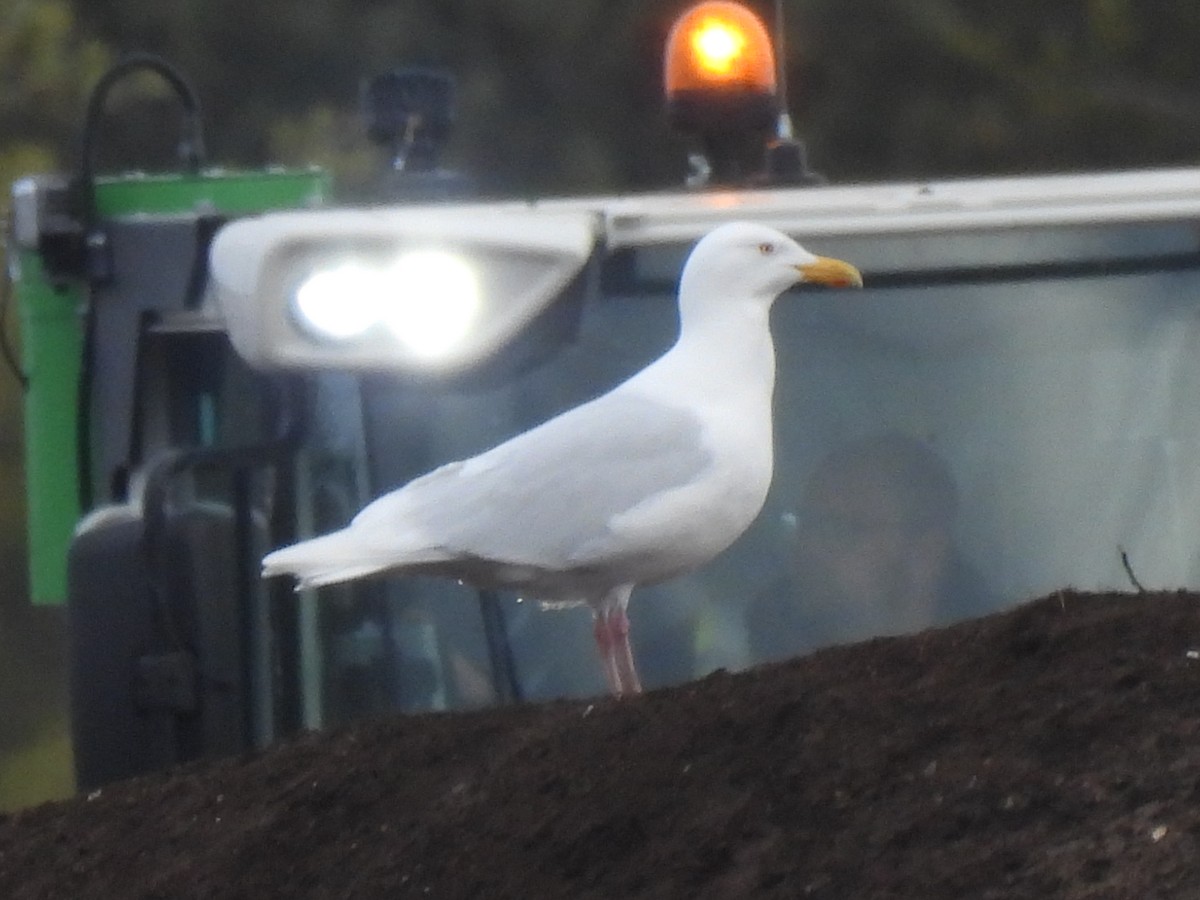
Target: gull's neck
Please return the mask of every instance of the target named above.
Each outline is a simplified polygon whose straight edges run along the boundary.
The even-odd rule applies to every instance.
[[[764,401],[769,405],[774,386],[775,368],[774,349],[769,326],[769,302],[740,301],[690,306],[684,301],[681,305],[680,336],[671,349],[645,372],[648,381],[676,385],[687,384],[692,395],[713,401],[745,404],[747,415]]]

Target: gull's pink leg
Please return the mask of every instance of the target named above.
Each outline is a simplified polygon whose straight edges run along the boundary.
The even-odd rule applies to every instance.
[[[626,613],[626,606],[633,586],[622,586],[612,590],[593,606],[595,635],[608,685],[614,696],[641,693],[642,689],[636,670],[628,639],[629,623]]]
[[[614,654],[614,646],[607,619],[602,612],[596,611],[594,619],[594,633],[606,681],[610,691],[615,696],[621,696],[621,680]]]
[[[636,669],[628,637],[629,633],[629,623],[624,605],[622,605],[612,612],[609,618],[609,627],[612,643],[612,651],[619,683],[621,687],[621,693],[638,694],[643,691]]]

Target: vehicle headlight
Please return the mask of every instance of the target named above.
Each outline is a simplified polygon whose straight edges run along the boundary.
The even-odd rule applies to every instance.
[[[451,354],[469,335],[481,310],[482,298],[479,277],[469,260],[453,253],[435,250],[417,250],[401,254],[389,265],[373,265],[350,261],[312,271],[296,288],[293,299],[295,315],[303,328],[317,338],[335,341],[360,339],[374,328],[387,328],[395,339],[420,359],[437,360]]]
[[[297,287],[294,297],[295,311],[302,325],[318,337],[338,340],[358,338],[379,322],[382,291],[379,273],[364,265],[348,261],[336,266],[315,271]]]
[[[558,297],[589,260],[596,238],[596,222],[591,214],[513,208],[445,207],[279,213],[234,222],[216,235],[210,257],[214,293],[234,347],[250,362],[261,367],[369,369],[415,369],[448,372],[466,368],[494,354]]]
[[[467,338],[480,312],[482,297],[478,275],[468,261],[452,253],[426,249],[403,254],[385,274],[388,294],[380,305],[383,320],[394,336],[420,358],[437,359],[451,352]]]

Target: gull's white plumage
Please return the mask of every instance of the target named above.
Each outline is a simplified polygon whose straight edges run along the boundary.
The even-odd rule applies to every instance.
[[[585,603],[593,607],[606,675],[615,693],[640,689],[628,646],[625,608],[633,586],[661,581],[704,564],[736,539],[760,512],[772,477],[772,401],[775,361],[769,326],[769,310],[776,296],[799,279],[839,285],[861,285],[858,273],[849,265],[813,255],[781,233],[760,225],[733,223],[718,227],[697,243],[684,268],[679,288],[680,336],[669,352],[609,392],[471,459],[447,464],[366,506],[345,529],[273,552],[264,559],[264,576],[293,573],[302,587],[329,584],[383,572],[443,575],[485,587],[506,588],[551,603]]]

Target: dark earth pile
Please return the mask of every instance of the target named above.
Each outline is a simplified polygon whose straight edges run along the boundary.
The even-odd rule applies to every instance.
[[[0,820],[0,898],[26,898],[526,897],[531,898],[739,897],[918,898],[1200,898],[1200,596],[1193,594],[1084,595],[1065,591],[1001,615],[907,638],[876,640],[737,675],[719,673],[700,682],[626,701],[571,702],[481,713],[392,718],[329,734],[308,735],[267,752],[109,787],[97,796],[44,806]]]

